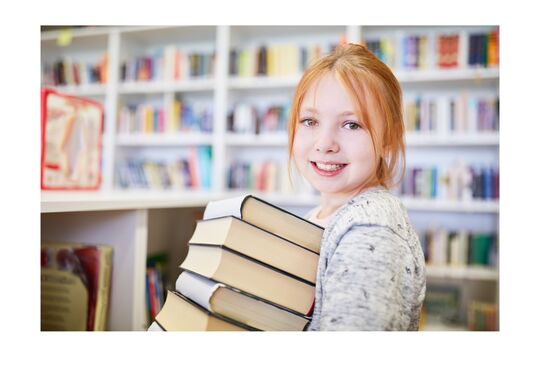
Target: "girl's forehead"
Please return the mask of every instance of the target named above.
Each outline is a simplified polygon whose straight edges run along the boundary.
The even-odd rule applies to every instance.
[[[355,104],[348,91],[334,73],[326,73],[326,74],[314,80],[307,89],[304,97],[300,106],[300,111],[321,112],[331,112],[339,114],[346,112],[353,112],[355,108]]]

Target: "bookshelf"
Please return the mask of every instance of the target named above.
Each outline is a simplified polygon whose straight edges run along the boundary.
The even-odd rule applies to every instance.
[[[388,39],[399,41],[410,35],[426,35],[429,47],[442,35],[457,35],[461,47],[455,68],[437,69],[432,58],[423,69],[403,68],[396,64],[393,69],[403,88],[404,99],[415,98],[439,99],[445,96],[458,96],[464,91],[472,97],[492,97],[498,95],[499,68],[467,65],[469,34],[490,32],[494,26],[445,27],[337,26],[321,26],[197,26],[91,27],[71,30],[71,44],[58,47],[59,31],[41,32],[41,56],[42,70],[60,60],[95,65],[107,54],[107,82],[50,86],[66,93],[93,98],[103,102],[105,109],[105,130],[103,146],[103,186],[98,193],[41,192],[42,236],[59,233],[61,227],[70,227],[71,237],[88,241],[111,240],[117,244],[117,269],[113,279],[116,284],[127,279],[126,288],[114,293],[109,330],[138,330],[144,328],[144,291],[139,284],[144,281],[143,259],[156,243],[150,232],[157,215],[165,214],[164,223],[180,223],[178,215],[190,216],[192,211],[202,209],[208,201],[243,193],[246,189],[228,189],[228,170],[235,161],[254,161],[274,160],[282,172],[286,160],[287,137],[283,129],[261,134],[231,132],[230,118],[237,105],[247,105],[260,112],[288,103],[302,72],[283,67],[270,76],[252,73],[248,53],[242,71],[232,72],[231,51],[250,52],[259,47],[278,47],[284,52],[292,46],[304,46],[308,53],[316,46],[323,52],[344,38],[349,41]],[[458,156],[467,162],[485,166],[498,166],[499,131],[436,131],[408,131],[407,136],[407,164],[413,166],[449,165]],[[132,158],[154,161],[172,161],[188,157],[193,146],[211,148],[210,187],[175,189],[123,189],[118,183],[118,164]],[[429,229],[435,221],[452,229],[461,228],[498,233],[499,204],[497,199],[474,199],[467,201],[440,199],[420,199],[403,195],[403,200],[417,229]],[[166,113],[176,102],[201,110],[211,110],[211,132],[192,129],[149,133],[119,131],[119,115],[123,106],[145,104]],[[434,267],[428,267],[428,281],[463,280],[470,282],[487,282],[492,285],[485,295],[486,300],[497,302],[498,274],[497,269]],[[179,76],[153,69],[155,79],[146,81],[123,80],[136,60],[149,57],[159,63],[161,50],[174,47],[183,57]],[[248,191],[297,213],[304,213],[316,205],[318,198],[306,187],[300,194],[279,188],[265,192],[253,189]],[[121,216],[131,233],[119,237],[111,231],[102,236],[95,232],[94,225],[84,222],[86,215],[96,224],[107,225],[111,215]],[[189,54],[199,56],[201,71],[191,76]],[[127,292],[132,296],[118,306],[114,302],[114,295],[120,299],[120,292]],[[396,57],[403,53],[404,46],[396,43],[394,49]],[[127,285],[137,283],[132,295]],[[175,256],[183,255],[177,244]],[[125,260],[132,265],[122,267]]]

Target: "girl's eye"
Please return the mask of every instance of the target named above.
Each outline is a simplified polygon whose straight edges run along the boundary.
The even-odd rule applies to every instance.
[[[312,119],[307,118],[300,121],[301,124],[307,127],[311,127],[315,126],[316,122]]]
[[[352,122],[347,122],[343,125],[346,129],[353,130],[357,130],[362,128],[358,123]]]

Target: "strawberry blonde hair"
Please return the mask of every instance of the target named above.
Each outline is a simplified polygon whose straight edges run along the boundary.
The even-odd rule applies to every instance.
[[[404,144],[404,126],[402,110],[402,95],[400,85],[390,69],[364,46],[357,44],[348,43],[337,47],[335,51],[317,60],[307,68],[296,88],[291,107],[288,125],[289,171],[293,155],[293,146],[299,119],[300,106],[310,86],[321,79],[326,73],[333,73],[349,94],[362,127],[368,131],[372,139],[375,153],[378,164],[375,172],[368,182],[388,188],[398,185],[403,178],[405,165]],[[382,122],[380,127],[376,126],[376,116]]]

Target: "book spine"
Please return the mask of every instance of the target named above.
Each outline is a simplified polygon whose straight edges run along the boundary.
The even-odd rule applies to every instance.
[[[98,296],[96,306],[96,320],[94,326],[94,330],[99,331],[106,331],[107,319],[111,288],[110,286],[112,273],[112,249],[104,248],[100,248],[100,278],[98,290]]]

